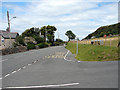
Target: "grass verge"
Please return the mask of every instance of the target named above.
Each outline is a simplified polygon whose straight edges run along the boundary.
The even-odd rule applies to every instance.
[[[87,45],[83,44],[79,44],[78,47],[79,48],[78,51],[78,55],[76,57],[77,60],[84,61],[109,61],[118,60],[118,48],[116,47],[105,46],[93,45],[85,44]],[[76,54],[76,43],[68,43],[66,47],[66,48],[72,52],[74,54]]]

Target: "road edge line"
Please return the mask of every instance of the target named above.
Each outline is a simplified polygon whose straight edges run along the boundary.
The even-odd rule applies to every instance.
[[[24,88],[44,88],[57,87],[67,86],[78,85],[80,83],[67,83],[69,84],[64,84],[52,85],[48,85],[36,86],[30,86],[18,87],[5,87],[5,89],[13,89],[18,88],[18,89],[22,88],[26,89]]]
[[[64,60],[68,61],[71,62],[69,61],[76,62],[72,60],[67,60],[66,57],[70,51],[68,49],[68,51],[64,57]]]
[[[64,60],[69,61],[76,62],[72,60],[67,60],[66,57],[70,51],[68,49],[68,51],[64,57]],[[79,63],[82,61],[77,61]]]

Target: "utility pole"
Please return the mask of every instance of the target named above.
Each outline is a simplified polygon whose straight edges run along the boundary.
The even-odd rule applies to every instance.
[[[8,23],[8,28],[7,32],[9,33],[10,43],[9,41],[9,46],[13,45],[12,44],[11,42],[11,38],[10,27],[10,23],[11,19],[16,18],[17,17],[11,17],[13,18],[9,19],[9,11],[7,11],[7,15]]]
[[[8,21],[8,32],[10,32],[10,22],[9,15],[9,11],[7,11],[7,15]]]
[[[7,11],[8,24],[8,29],[10,41],[9,42],[9,47],[11,47],[11,40],[10,27],[10,22],[9,15],[9,11]]]

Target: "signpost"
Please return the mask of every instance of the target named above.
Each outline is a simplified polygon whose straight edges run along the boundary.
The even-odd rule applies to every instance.
[[[78,54],[78,37],[77,39],[77,44],[76,48],[77,46],[76,51],[76,57]]]

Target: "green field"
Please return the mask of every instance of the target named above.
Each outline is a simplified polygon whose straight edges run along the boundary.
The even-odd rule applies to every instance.
[[[79,50],[78,48],[78,54],[75,58],[78,60],[83,61],[109,61],[118,60],[118,48],[117,47],[105,46],[93,45],[85,44],[87,45],[83,44],[79,44],[78,46]],[[69,44],[65,47],[72,52],[74,54],[76,54],[76,43],[67,43]]]

